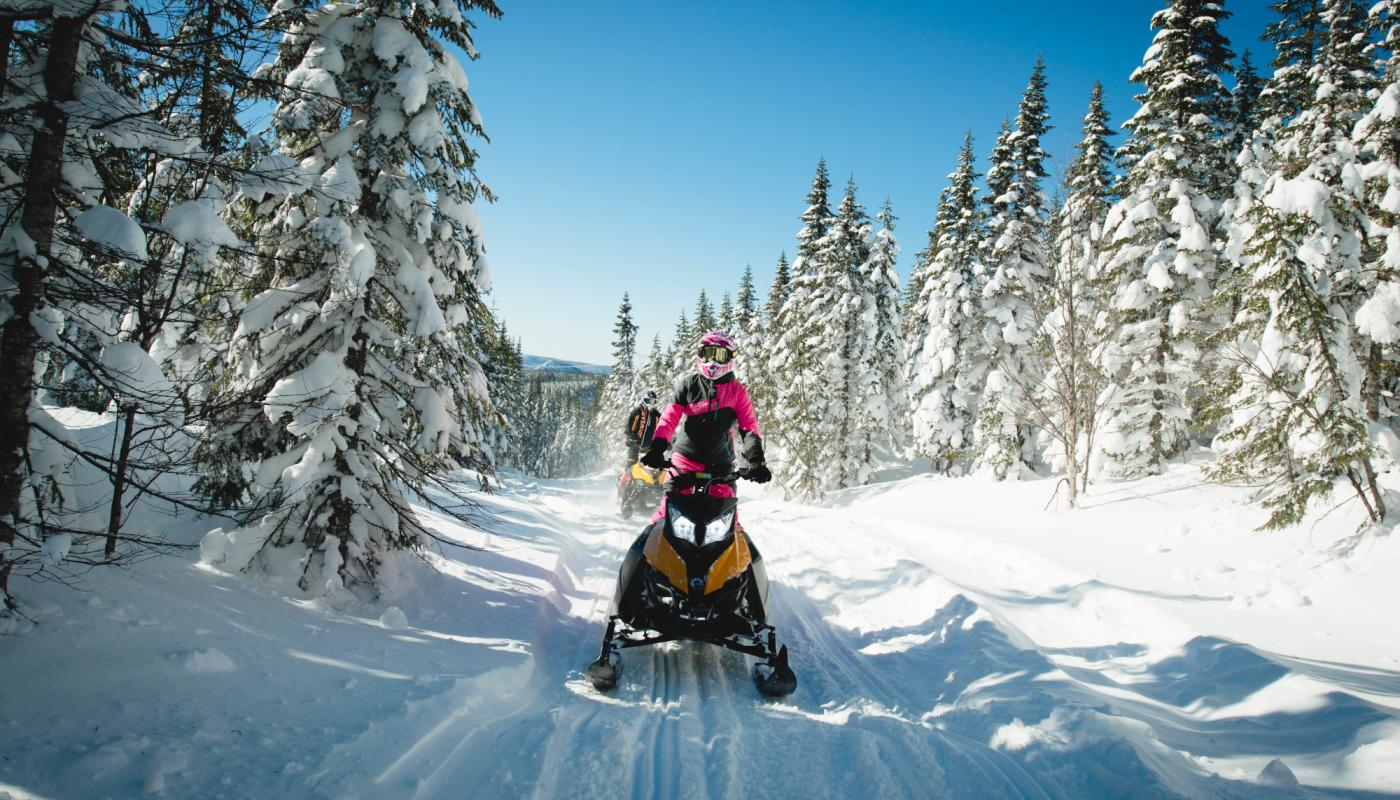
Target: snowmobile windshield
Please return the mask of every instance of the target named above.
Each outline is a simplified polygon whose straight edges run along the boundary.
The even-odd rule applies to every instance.
[[[722,498],[699,493],[683,494],[674,491],[667,494],[668,508],[674,508],[698,526],[704,526],[714,519],[737,508],[737,498],[732,497]]]

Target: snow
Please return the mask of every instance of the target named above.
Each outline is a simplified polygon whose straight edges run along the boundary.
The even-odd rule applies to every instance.
[[[101,369],[123,403],[130,403],[143,410],[166,418],[178,425],[183,419],[178,392],[149,354],[137,344],[130,342],[114,342],[105,347],[100,358]]]
[[[621,686],[605,696],[589,688],[580,672],[596,654],[618,563],[639,528],[612,515],[612,475],[548,482],[507,472],[498,494],[479,496],[486,523],[467,526],[420,507],[424,524],[437,536],[475,549],[443,546],[419,560],[398,554],[382,566],[398,590],[374,604],[345,593],[289,594],[286,582],[237,572],[237,538],[198,519],[138,506],[134,522],[205,550],[86,573],[81,593],[51,582],[16,581],[18,594],[43,614],[27,635],[0,638],[0,679],[26,690],[7,694],[0,752],[25,754],[3,762],[0,791],[19,797],[305,797],[309,798],[588,797],[1335,797],[1394,792],[1400,775],[1400,645],[1391,615],[1399,600],[1400,536],[1354,536],[1357,511],[1347,506],[1263,537],[1247,491],[1205,483],[1201,454],[1157,477],[1092,485],[1077,511],[1046,510],[1055,479],[1009,482],[915,474],[836,493],[820,506],[784,502],[763,487],[742,486],[742,516],[768,563],[773,621],[800,677],[797,693],[776,703],[756,697],[746,657],[700,645],[674,643],[625,651]],[[323,364],[324,375],[303,375],[309,391],[336,371]]]
[[[81,235],[92,243],[131,258],[144,261],[148,256],[146,236],[138,224],[122,212],[107,206],[97,205],[82,212],[73,222]]]
[[[160,226],[180,243],[204,254],[206,258],[212,259],[218,247],[237,247],[242,244],[218,215],[211,201],[202,199],[183,202],[168,210]]]
[[[1355,317],[1358,332],[1380,343],[1392,344],[1400,340],[1400,282],[1386,281],[1378,285],[1373,294],[1356,312]]]
[[[1276,178],[1262,200],[1265,204],[1283,213],[1309,216],[1319,224],[1325,224],[1327,220],[1327,205],[1330,195],[1330,189],[1320,181],[1306,176],[1293,179]]]

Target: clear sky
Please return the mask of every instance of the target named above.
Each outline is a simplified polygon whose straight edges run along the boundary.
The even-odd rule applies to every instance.
[[[1045,143],[1056,175],[1072,157],[1093,81],[1101,78],[1115,126],[1136,110],[1129,78],[1151,41],[1150,18],[1164,4],[1155,0],[1054,0],[989,2],[769,0],[697,3],[678,0],[501,0],[503,19],[479,19],[476,43],[482,59],[465,66],[491,142],[481,144],[478,172],[500,199],[479,206],[495,285],[491,300],[527,353],[609,364],[611,331],[624,290],[630,293],[643,357],[655,332],[670,341],[679,312],[691,310],[702,287],[716,304],[724,292],[734,293],[746,264],[752,264],[759,292],[766,294],[779,253],[791,255],[817,159],[826,158],[833,179],[833,207],[851,174],[871,215],[888,196],[899,219],[900,277],[906,281],[967,128],[974,135],[980,173],[1002,117],[1013,117],[1038,53],[1046,58],[1051,129]],[[1267,0],[1232,0],[1224,6],[1235,15],[1223,26],[1237,53],[1248,47],[1264,76],[1267,47],[1257,39],[1272,17]]]

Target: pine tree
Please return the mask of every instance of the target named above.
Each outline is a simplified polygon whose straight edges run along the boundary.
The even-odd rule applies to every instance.
[[[637,383],[637,393],[643,393],[649,390],[657,392],[658,396],[664,403],[670,387],[670,360],[667,353],[662,344],[660,334],[655,334],[643,368],[638,376]]]
[[[1039,370],[1027,346],[1033,340],[1037,325],[1035,304],[1046,276],[1045,227],[1048,202],[1040,185],[1046,174],[1041,139],[1049,129],[1045,100],[1044,60],[1038,60],[1018,110],[1015,128],[996,155],[1008,160],[991,164],[988,181],[999,193],[992,197],[988,230],[988,279],[982,289],[983,336],[990,359],[987,383],[976,421],[977,461],[1001,478],[1029,473],[1034,460],[1031,424],[1030,394],[1039,381]]]
[[[838,488],[860,485],[868,476],[871,449],[857,420],[862,374],[869,360],[873,334],[863,317],[873,287],[863,279],[862,270],[871,257],[871,224],[864,207],[857,201],[855,181],[852,176],[848,180],[842,201],[817,257],[822,267],[823,285],[813,301],[835,322],[835,327],[828,328],[825,342],[817,348],[832,371],[836,389],[834,410],[838,433],[835,441],[828,443],[826,458],[832,469],[831,487]]]
[[[761,315],[755,290],[751,265],[746,265],[736,297],[732,313],[732,328],[730,332],[746,342],[757,333]]]
[[[735,327],[733,302],[728,291],[722,295],[722,298],[716,318],[716,324],[719,329],[734,335],[736,332]]]
[[[946,228],[952,221],[945,216],[950,213],[949,190],[946,186],[940,193],[935,212],[934,224],[927,232],[927,240],[924,248],[916,254],[909,284],[906,288],[902,304],[903,310],[903,335],[910,348],[927,333],[927,308],[922,297],[924,284],[929,276],[929,266],[937,260],[939,239]],[[965,145],[971,145],[971,130],[965,135]]]
[[[753,405],[761,414],[776,403],[778,383],[772,366],[773,350],[777,344],[780,333],[778,326],[781,309],[789,294],[791,277],[785,252],[780,255],[762,314],[754,316],[754,328],[750,336],[745,355],[738,368],[742,371]]]
[[[693,328],[696,338],[718,327],[718,322],[712,305],[709,300],[705,290],[701,289],[697,299]]]
[[[599,426],[599,441],[604,443],[604,456],[610,463],[621,458],[624,441],[622,435],[629,415],[636,402],[637,387],[635,363],[637,327],[631,317],[632,308],[628,294],[624,293],[613,328],[612,355],[611,371],[603,385],[596,418]]]
[[[1361,9],[1353,0],[1325,0],[1320,14],[1326,33],[1306,80],[1312,103],[1285,124],[1277,140],[1280,168],[1268,179],[1261,200],[1250,210],[1255,229],[1248,245],[1256,266],[1242,293],[1242,309],[1236,321],[1235,361],[1240,371],[1239,386],[1230,401],[1226,429],[1217,439],[1220,457],[1211,472],[1223,480],[1246,480],[1259,486],[1263,504],[1272,511],[1264,527],[1275,528],[1297,523],[1315,500],[1329,496],[1338,480],[1346,479],[1373,523],[1385,516],[1384,500],[1377,485],[1363,399],[1365,355],[1350,323],[1366,293],[1361,267],[1361,252],[1366,224],[1351,184],[1356,168],[1350,133],[1369,105]]]
[[[1400,315],[1395,310],[1400,301],[1400,6],[1393,0],[1385,0],[1374,7],[1368,20],[1368,27],[1381,33],[1380,48],[1389,54],[1388,60],[1375,60],[1374,81],[1381,90],[1374,103],[1353,129],[1352,139],[1357,149],[1363,183],[1361,194],[1362,209],[1369,223],[1370,234],[1362,251],[1362,272],[1367,300],[1354,319],[1369,342],[1365,346],[1367,370],[1363,388],[1363,410],[1371,423],[1383,421],[1392,430],[1400,413],[1396,398],[1400,396]]]
[[[2,118],[5,135],[16,139],[24,158],[6,153],[2,209],[7,226],[0,250],[0,283],[5,310],[0,331],[0,589],[6,614],[16,607],[7,585],[13,570],[37,561],[47,532],[42,525],[43,499],[36,488],[50,477],[33,466],[31,435],[35,421],[31,412],[36,390],[36,363],[44,336],[38,326],[56,316],[49,286],[51,264],[63,247],[55,241],[59,221],[65,163],[72,159],[67,137],[80,134],[63,105],[73,101],[82,63],[81,46],[96,9],[84,15],[54,15],[41,7],[34,10],[42,23],[29,51],[17,47],[16,88],[7,81],[3,88],[7,95],[19,89],[20,97],[6,97],[7,105],[27,109],[23,115],[7,108]],[[33,114],[30,125],[23,124],[23,117]],[[11,68],[8,49],[3,67]]]
[[[904,354],[899,281],[895,266],[899,248],[894,232],[896,219],[888,199],[876,217],[881,224],[867,260],[859,269],[863,300],[857,328],[861,343],[859,361],[852,361],[856,369],[853,429],[856,434],[854,457],[859,467],[853,478],[857,485],[869,482],[877,457],[901,451],[905,445],[907,389],[903,379]]]
[[[696,342],[699,336],[695,326],[690,324],[684,311],[680,315],[669,349],[670,369],[666,383],[668,388],[693,369]]]
[[[974,421],[986,372],[985,344],[982,337],[981,284],[985,277],[983,262],[983,215],[977,194],[972,134],[969,130],[959,153],[955,170],[949,177],[950,184],[942,193],[935,226],[938,241],[932,261],[922,264],[916,277],[923,289],[912,313],[918,314],[909,343],[908,378],[912,412],[912,448],[914,453],[930,459],[932,470],[945,474],[960,473],[970,464]]]
[[[233,536],[259,544],[258,561],[296,564],[303,590],[378,589],[380,566],[391,550],[420,547],[426,534],[402,491],[419,491],[460,462],[490,468],[490,441],[499,423],[480,360],[493,323],[480,297],[490,284],[473,202],[486,191],[474,176],[469,136],[482,134],[478,115],[448,44],[474,54],[465,10],[500,15],[490,0],[427,7],[380,0],[328,4],[302,13],[283,41],[271,76],[284,87],[272,120],[279,151],[296,156],[315,184],[264,200],[257,208],[259,254],[273,276],[272,285],[244,308],[236,341],[233,390],[258,394],[278,451],[254,463],[254,521]]]
[[[1272,43],[1275,58],[1269,63],[1275,71],[1259,97],[1264,116],[1273,118],[1270,127],[1278,128],[1311,104],[1313,99],[1309,92],[1309,73],[1314,65],[1325,34],[1322,12],[1324,0],[1280,0],[1270,5],[1279,17],[1267,26],[1262,38]]]
[[[1233,164],[1243,148],[1261,125],[1260,97],[1264,84],[1253,67],[1250,57],[1250,51],[1246,48],[1241,56],[1239,65],[1236,70],[1236,83],[1230,94],[1230,111],[1223,124],[1224,149]],[[1237,168],[1232,175],[1238,177]]]
[[[1102,444],[1117,474],[1130,475],[1161,472],[1167,459],[1187,447],[1193,397],[1187,394],[1204,367],[1200,339],[1214,309],[1207,304],[1216,283],[1216,258],[1212,244],[1218,201],[1228,184],[1216,114],[1227,96],[1219,74],[1229,69],[1230,50],[1216,27],[1225,14],[1217,4],[1196,0],[1173,0],[1152,18],[1157,34],[1133,80],[1143,85],[1138,112],[1123,125],[1131,132],[1118,157],[1129,165],[1121,183],[1122,195],[1105,220],[1105,252],[1099,269],[1113,300],[1105,322],[1115,341],[1104,359],[1113,394]]]
[[[813,180],[811,190],[807,196],[807,206],[801,216],[803,226],[797,235],[798,244],[797,255],[791,266],[794,280],[800,274],[817,269],[816,257],[820,249],[820,243],[825,238],[834,218],[829,205],[830,182],[824,158],[819,160]]]
[[[781,455],[780,469],[774,473],[788,497],[816,498],[834,485],[847,485],[852,465],[842,460],[849,446],[850,422],[848,402],[851,396],[847,358],[852,314],[856,295],[851,260],[859,256],[861,264],[868,254],[857,240],[864,224],[864,212],[856,202],[852,183],[841,215],[826,219],[826,233],[816,242],[800,239],[799,258],[794,262],[788,294],[769,330],[774,333],[769,358],[769,373],[774,392],[769,439]],[[803,221],[817,218],[826,201],[826,171],[822,161]],[[805,234],[816,229],[810,220]]]
[[[1101,224],[1112,202],[1113,154],[1107,138],[1111,136],[1101,83],[1095,81],[1076,157],[1065,175],[1067,194],[1055,219],[1054,267],[1048,284],[1037,345],[1047,369],[1035,396],[1038,421],[1059,444],[1067,479],[1070,506],[1076,505],[1078,492],[1088,484],[1088,456],[1093,450],[1104,378],[1099,367],[1104,343],[1095,322],[1104,309],[1103,294],[1097,290],[1095,268],[1103,244]]]

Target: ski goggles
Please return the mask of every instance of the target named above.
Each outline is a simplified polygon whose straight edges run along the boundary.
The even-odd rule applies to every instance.
[[[700,359],[716,363],[723,364],[731,360],[735,355],[734,351],[724,347],[716,345],[706,345],[699,348],[698,355]]]

